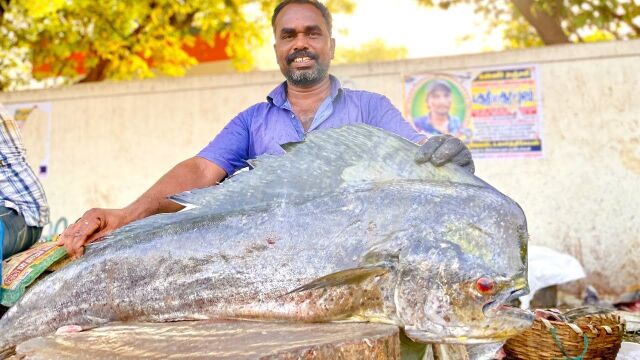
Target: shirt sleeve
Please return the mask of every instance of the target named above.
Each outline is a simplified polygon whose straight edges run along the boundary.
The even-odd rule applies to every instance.
[[[204,158],[216,164],[224,169],[229,177],[238,170],[247,166],[247,161],[249,158],[250,133],[249,128],[252,110],[251,108],[241,113],[231,120],[215,138],[196,155]]]
[[[399,111],[390,101],[386,96],[376,94],[369,99],[368,113],[366,118],[369,124],[383,129],[398,135],[413,142],[417,143],[423,140],[426,136],[417,132],[410,123],[405,120]]]

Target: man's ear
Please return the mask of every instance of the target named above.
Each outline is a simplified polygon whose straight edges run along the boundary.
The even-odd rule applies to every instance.
[[[335,38],[331,38],[330,43],[331,41],[330,49],[331,59],[334,59],[335,51]]]

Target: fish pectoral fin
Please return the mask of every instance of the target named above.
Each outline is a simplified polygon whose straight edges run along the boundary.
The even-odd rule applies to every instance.
[[[368,266],[344,270],[321,277],[297,288],[284,295],[309,290],[325,288],[343,285],[359,283],[369,278],[383,275],[389,271],[389,267],[386,265],[376,265],[372,266]]]

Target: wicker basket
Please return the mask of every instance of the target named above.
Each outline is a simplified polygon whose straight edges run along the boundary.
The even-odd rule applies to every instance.
[[[615,359],[621,345],[622,337],[624,333],[624,323],[619,316],[612,314],[600,314],[596,315],[587,315],[578,319],[573,323],[536,319],[530,329],[507,341],[504,347],[508,359],[538,360],[551,359],[573,359],[578,360],[583,359],[604,360]]]

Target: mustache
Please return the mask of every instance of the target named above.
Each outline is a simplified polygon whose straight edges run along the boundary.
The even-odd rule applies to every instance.
[[[290,65],[295,59],[296,58],[303,57],[307,57],[313,60],[317,61],[318,57],[318,55],[317,54],[307,50],[298,50],[288,55],[286,59],[287,64]]]

